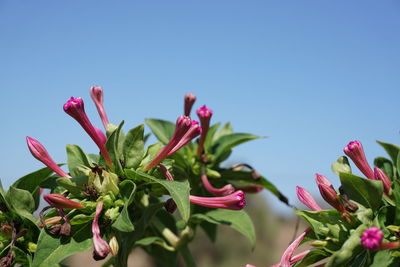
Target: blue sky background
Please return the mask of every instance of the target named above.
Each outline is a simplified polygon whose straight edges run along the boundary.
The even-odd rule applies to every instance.
[[[173,120],[182,113],[183,93],[192,92],[198,96],[197,108],[204,103],[214,110],[213,122],[231,121],[236,131],[254,133],[271,137],[239,146],[229,162],[246,162],[252,164],[295,202],[295,185],[302,185],[317,195],[313,174],[317,172],[327,175],[337,186],[338,180],[330,169],[330,163],[342,154],[342,149],[350,140],[361,139],[371,164],[373,157],[385,154],[374,140],[399,143],[400,59],[400,2],[394,0],[380,1],[221,1],[40,1],[2,0],[0,4],[0,83],[1,100],[0,179],[7,188],[14,179],[43,166],[30,155],[25,142],[26,134],[42,142],[56,161],[63,162],[66,158],[64,144],[78,144],[90,153],[98,150],[77,123],[63,112],[62,105],[71,96],[82,96],[86,101],[86,109],[94,124],[102,126],[88,93],[91,85],[102,85],[105,90],[105,104],[110,120],[115,123],[125,120],[126,130],[151,117]],[[290,212],[283,204],[273,201],[274,210]]]

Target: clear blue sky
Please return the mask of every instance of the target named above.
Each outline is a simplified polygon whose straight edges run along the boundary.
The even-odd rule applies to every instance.
[[[110,120],[116,124],[124,118],[126,126],[134,126],[151,117],[173,120],[182,113],[183,93],[192,92],[199,96],[197,105],[206,104],[214,110],[214,121],[231,121],[235,130],[271,136],[239,147],[233,155],[231,162],[248,162],[257,168],[295,202],[295,185],[301,185],[316,194],[313,175],[317,172],[327,175],[338,186],[338,180],[330,170],[330,163],[342,154],[342,148],[351,140],[357,139],[363,142],[369,160],[384,153],[374,140],[399,143],[400,61],[400,2],[395,0],[377,1],[234,1],[88,1],[43,1],[2,0],[0,4],[0,77],[1,103],[0,178],[7,188],[14,179],[43,166],[30,155],[25,142],[25,135],[32,136],[43,143],[56,161],[63,162],[66,158],[64,145],[70,143],[79,145],[89,152],[95,152],[96,148],[77,123],[62,112],[62,105],[71,95],[85,98],[87,113],[97,125],[102,126],[94,107],[91,103],[88,90],[91,85],[102,85],[105,90],[105,104]],[[276,210],[287,210],[283,205],[273,202]]]

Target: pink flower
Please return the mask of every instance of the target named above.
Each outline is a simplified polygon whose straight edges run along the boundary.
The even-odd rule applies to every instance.
[[[47,151],[41,143],[35,139],[30,137],[26,137],[27,144],[29,149],[31,153],[34,157],[56,173],[61,177],[70,178],[71,176],[64,172],[54,161],[50,156]]]
[[[201,179],[204,186],[206,190],[215,196],[223,196],[228,195],[234,192],[235,190],[235,188],[230,184],[228,184],[224,186],[221,188],[217,188],[211,185],[206,174],[204,170],[203,170],[201,175]]]
[[[63,106],[64,111],[76,120],[82,127],[97,145],[100,151],[103,156],[108,167],[112,167],[112,162],[108,152],[105,146],[104,135],[100,136],[97,130],[92,124],[86,114],[84,108],[84,104],[83,100],[79,97],[77,98],[71,97]]]
[[[193,105],[196,100],[196,96],[195,95],[191,93],[186,93],[184,97],[184,115],[186,116],[190,116],[191,110]]]
[[[239,210],[243,209],[246,203],[245,200],[245,196],[243,192],[239,190],[231,194],[220,197],[206,197],[192,196],[191,194],[189,198],[191,203],[208,207],[213,208],[217,208],[235,210]]]
[[[197,110],[197,114],[200,120],[201,124],[202,130],[199,142],[197,153],[198,156],[200,157],[203,152],[204,148],[204,144],[208,131],[210,123],[211,118],[213,113],[211,109],[207,108],[206,105],[204,105]]]
[[[172,181],[174,181],[174,179],[170,172],[168,170],[163,164],[159,164],[159,167],[162,173],[163,173],[167,180]]]
[[[80,209],[84,207],[81,203],[73,201],[60,194],[56,194],[54,193],[52,194],[45,194],[43,197],[45,200],[47,202],[53,207],[60,209]]]
[[[103,104],[103,91],[102,87],[98,86],[94,86],[90,88],[90,95],[94,102],[105,129],[106,130],[107,130],[107,126],[109,123]]]
[[[358,168],[367,178],[371,179],[375,179],[374,174],[366,159],[364,151],[361,142],[357,141],[352,141],[348,143],[348,144],[343,150],[346,155],[349,156]]]
[[[390,180],[384,172],[380,169],[376,167],[374,169],[374,176],[376,180],[381,180],[383,184],[384,188],[384,192],[388,195],[391,189],[391,182]]]
[[[197,129],[198,128],[197,122],[193,122],[189,117],[185,116],[181,116],[177,119],[174,133],[168,143],[155,157],[147,166],[145,166],[144,170],[148,170],[156,166],[163,160],[168,156],[175,152],[187,143],[196,136]]]
[[[361,239],[361,243],[366,249],[371,250],[375,250],[379,248],[381,246],[383,238],[383,233],[379,228],[375,227],[371,227],[371,228],[365,230],[362,234]]]
[[[96,260],[101,260],[107,257],[107,256],[110,252],[110,247],[106,241],[101,238],[99,225],[98,222],[101,212],[103,208],[103,201],[101,201],[97,203],[96,208],[96,213],[92,223],[92,230],[94,249],[93,254],[93,258]]]
[[[103,144],[106,144],[107,141],[107,137],[106,136],[98,127],[94,126],[94,130],[95,129],[98,136],[100,140]]]
[[[336,192],[331,183],[327,178],[322,175],[318,174],[316,174],[316,182],[318,186],[321,195],[326,202],[336,209],[342,213],[347,213],[339,199]]]
[[[322,210],[322,208],[317,204],[315,200],[309,192],[305,189],[299,186],[296,187],[297,196],[300,202],[301,202],[309,208],[314,211]]]

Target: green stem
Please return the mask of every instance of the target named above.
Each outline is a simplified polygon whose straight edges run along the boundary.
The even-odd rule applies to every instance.
[[[182,245],[184,246],[181,246],[180,250],[179,250],[182,255],[187,267],[195,267],[197,266],[195,261],[187,245]]]

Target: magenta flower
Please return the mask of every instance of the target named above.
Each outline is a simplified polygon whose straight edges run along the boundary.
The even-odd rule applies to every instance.
[[[189,129],[177,144],[168,152],[167,156],[169,156],[171,155],[184,146],[188,143],[193,139],[200,135],[202,131],[202,128],[200,127],[198,122],[194,120],[191,121],[191,126]]]
[[[281,267],[289,267],[294,263],[297,261],[301,260],[309,251],[306,252],[298,255],[297,254],[294,258],[293,255],[294,251],[296,250],[302,241],[311,229],[307,228],[302,234],[293,241],[285,251],[283,254],[279,263],[272,266]]]
[[[371,227],[371,228],[365,230],[362,234],[361,239],[361,243],[366,249],[371,250],[375,250],[379,248],[382,243],[383,237],[383,233],[379,228],[375,227]]]
[[[103,144],[106,144],[107,140],[107,138],[105,134],[103,133],[104,132],[97,127],[95,125],[94,128],[100,140]]]
[[[384,192],[388,195],[391,189],[391,182],[390,180],[384,172],[380,169],[376,167],[374,169],[374,176],[376,180],[381,180],[383,184],[384,188]]]
[[[92,223],[92,230],[94,249],[93,254],[93,258],[96,260],[101,260],[107,257],[107,256],[110,252],[110,247],[106,241],[101,238],[100,230],[98,221],[102,211],[103,207],[103,201],[101,201],[97,203],[95,216]]]
[[[320,174],[315,174],[316,178],[316,183],[319,184],[324,184],[333,188],[332,183],[324,176]]]
[[[322,208],[317,204],[315,200],[309,192],[305,189],[299,186],[296,186],[296,188],[297,196],[300,202],[301,202],[309,208],[314,211],[322,210]]]
[[[186,116],[190,116],[191,110],[193,105],[196,100],[196,96],[195,95],[191,93],[186,93],[184,97],[184,115]]]
[[[348,144],[343,150],[346,155],[349,156],[358,168],[367,178],[371,179],[375,179],[374,174],[366,159],[364,151],[362,145],[360,141],[352,141],[348,143]]]
[[[47,151],[41,143],[35,139],[30,137],[26,137],[27,144],[29,149],[31,153],[34,157],[56,173],[61,177],[70,178],[71,176],[64,172],[54,161],[50,156]]]
[[[204,186],[207,191],[215,196],[223,196],[228,195],[234,192],[235,190],[235,188],[230,184],[228,184],[224,186],[221,188],[217,188],[213,186],[212,185],[209,181],[207,176],[204,171],[201,176],[201,179]]]
[[[245,200],[245,196],[243,192],[239,190],[229,195],[220,197],[206,197],[192,196],[191,194],[189,198],[191,203],[208,207],[213,208],[217,208],[235,210],[239,210],[243,209],[246,203]]]
[[[76,120],[82,127],[97,145],[102,155],[103,156],[108,167],[112,167],[112,162],[108,152],[105,146],[104,137],[99,135],[98,131],[96,129],[92,124],[86,114],[84,108],[84,104],[83,100],[79,97],[77,98],[71,97],[63,106],[64,111]]]
[[[197,131],[198,125],[197,127],[196,122],[192,122],[188,116],[181,116],[177,119],[174,133],[168,143],[155,157],[148,165],[144,167],[144,170],[148,170],[156,166],[163,160],[168,156],[172,154],[172,150],[175,152],[192,139],[190,138],[194,138]]]
[[[200,157],[203,152],[204,148],[204,144],[208,131],[210,123],[211,118],[213,113],[211,109],[207,108],[206,105],[204,105],[197,110],[197,114],[200,120],[201,124],[202,130],[199,142],[197,153],[198,157]]]
[[[174,179],[170,172],[168,170],[163,164],[159,164],[159,167],[162,173],[163,173],[167,180],[172,181],[174,181]]]
[[[316,175],[316,182],[319,189],[321,195],[326,202],[336,209],[342,213],[347,213],[343,205],[340,201],[338,196],[330,181],[325,177],[323,175],[317,174]]]
[[[80,209],[84,207],[81,203],[73,201],[60,194],[52,193],[54,194],[45,194],[43,197],[45,200],[47,202],[53,207],[60,209]]]
[[[107,130],[107,126],[109,123],[103,104],[103,91],[102,87],[98,86],[94,86],[90,88],[90,95],[94,102],[105,129],[106,130]]]

